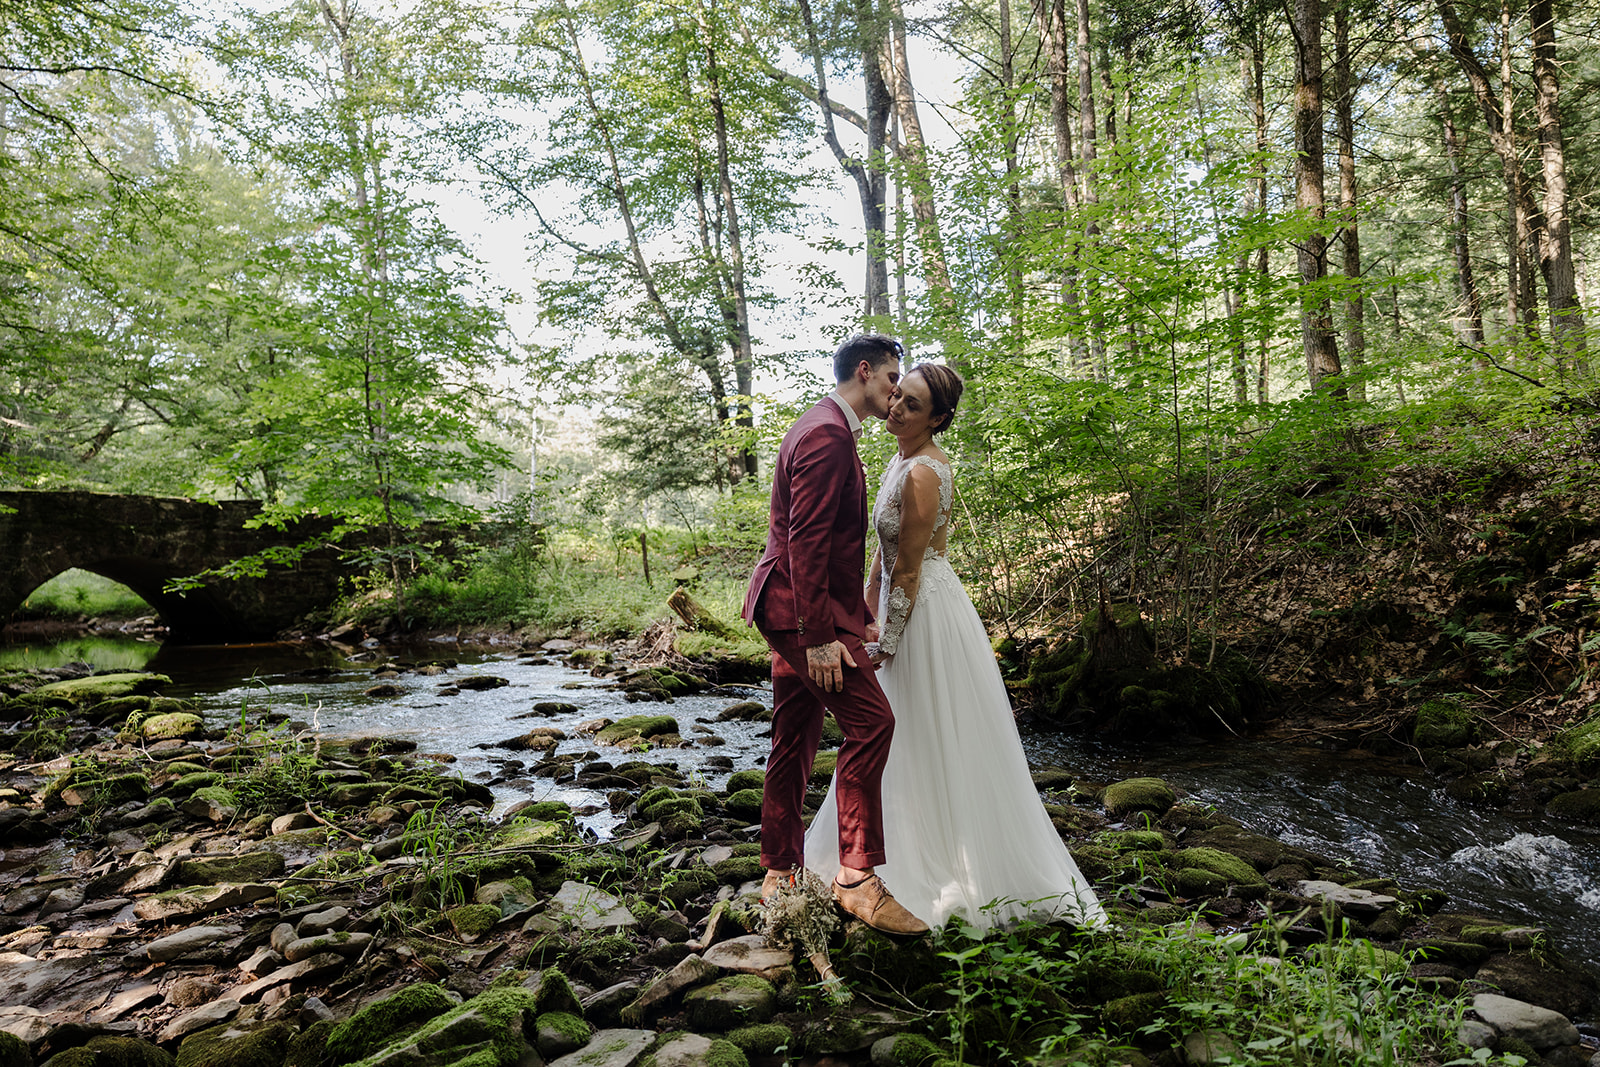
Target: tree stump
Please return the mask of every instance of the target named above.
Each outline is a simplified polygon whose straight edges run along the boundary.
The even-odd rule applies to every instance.
[[[679,617],[689,629],[709,633],[730,640],[738,640],[739,632],[724,623],[691,596],[685,588],[679,587],[668,597],[667,604]]]

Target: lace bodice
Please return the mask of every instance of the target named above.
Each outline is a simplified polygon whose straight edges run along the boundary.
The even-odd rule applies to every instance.
[[[881,590],[877,614],[881,623],[880,650],[887,655],[894,655],[911,611],[915,589],[910,592],[892,583],[900,548],[903,486],[912,466],[921,465],[934,469],[939,481],[939,508],[930,542],[924,553],[920,584],[923,589],[957,581],[944,556],[953,495],[950,466],[927,456],[915,456],[905,460],[897,456],[886,470],[874,511],[874,527],[879,540]]]
[[[939,512],[934,525],[934,532],[924,559],[944,557],[946,539],[942,534],[947,526],[951,512],[953,492],[951,467],[930,457],[918,455],[905,460],[897,455],[887,468],[874,509],[874,528],[878,536],[882,563],[882,573],[886,580],[892,573],[898,556],[903,488],[905,480],[913,466],[920,465],[933,469],[939,478]]]

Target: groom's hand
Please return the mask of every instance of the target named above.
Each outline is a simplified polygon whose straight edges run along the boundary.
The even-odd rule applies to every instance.
[[[858,667],[843,644],[837,640],[825,645],[809,646],[806,650],[808,672],[813,681],[825,692],[843,692],[843,670],[845,666]]]

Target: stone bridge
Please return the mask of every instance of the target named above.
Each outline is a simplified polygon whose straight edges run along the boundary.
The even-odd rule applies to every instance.
[[[177,642],[210,643],[269,637],[299,621],[306,613],[329,604],[339,593],[341,580],[353,572],[334,549],[317,549],[289,567],[272,566],[264,578],[215,581],[185,594],[167,593],[166,583],[278,545],[297,545],[331,529],[332,522],[305,521],[285,531],[268,528],[246,529],[245,522],[260,512],[257,501],[228,501],[212,504],[185,499],[75,492],[0,492],[0,623],[10,616],[39,585],[70,567],[90,571],[128,586],[157,611]]]

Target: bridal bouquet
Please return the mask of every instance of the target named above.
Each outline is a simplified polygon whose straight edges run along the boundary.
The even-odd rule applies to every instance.
[[[793,884],[783,883],[765,902],[759,921],[759,932],[775,947],[800,950],[812,963],[822,980],[824,989],[835,1003],[842,1004],[852,999],[850,992],[833,968],[828,953],[828,940],[840,923],[830,888],[813,872],[802,868]]]

